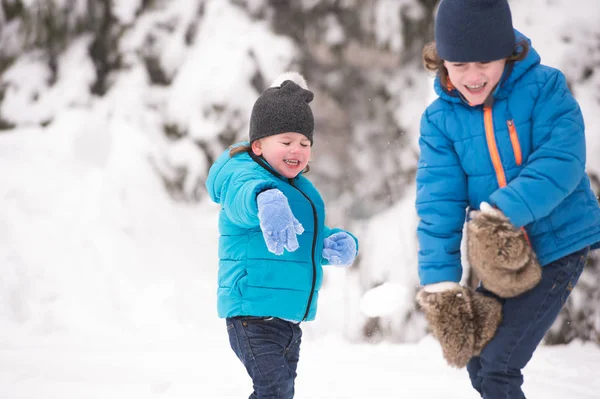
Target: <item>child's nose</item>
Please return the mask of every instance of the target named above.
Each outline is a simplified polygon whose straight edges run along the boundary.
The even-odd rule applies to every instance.
[[[479,72],[477,67],[473,65],[469,64],[465,72],[466,76],[469,77],[473,77],[477,76]]]

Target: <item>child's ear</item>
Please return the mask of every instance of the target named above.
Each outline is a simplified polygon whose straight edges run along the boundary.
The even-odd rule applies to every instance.
[[[255,155],[258,156],[262,155],[262,149],[261,140],[259,139],[252,142],[251,147],[252,150]]]

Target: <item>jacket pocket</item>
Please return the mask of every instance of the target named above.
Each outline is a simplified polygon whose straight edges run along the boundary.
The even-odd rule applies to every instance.
[[[312,264],[307,262],[302,263],[298,262],[274,261],[266,259],[261,260],[252,260],[252,263],[248,265],[246,270],[248,274],[247,279],[247,283],[248,287],[278,290],[285,290],[308,291],[311,289],[312,274]]]
[[[520,166],[522,163],[522,153],[517,131],[513,120],[507,120],[506,123],[508,127],[509,134],[511,143],[517,166]]]
[[[247,271],[245,269],[241,271],[241,272],[238,279],[235,282],[233,286],[235,291],[239,296],[241,298],[243,298],[246,290],[248,277]]]

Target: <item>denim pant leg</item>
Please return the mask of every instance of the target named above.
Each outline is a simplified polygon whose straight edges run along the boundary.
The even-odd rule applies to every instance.
[[[294,395],[294,384],[301,340],[301,330],[298,324],[275,318],[247,317],[226,318],[230,343],[232,348],[245,367],[253,382],[254,391],[248,399],[291,399]]]
[[[495,335],[479,356],[471,359],[467,367],[473,387],[486,399],[524,399],[525,396],[521,389],[523,378],[521,371],[530,360],[535,350],[556,319],[582,272],[587,259],[588,247],[546,265],[543,269],[542,278],[539,284],[531,290],[514,298],[502,299],[503,307],[503,320]],[[495,296],[483,287],[477,289],[487,295]]]
[[[285,359],[286,359],[290,374],[292,375],[294,381],[297,375],[297,368],[299,360],[299,356],[302,333],[301,329],[299,324],[295,323],[290,323],[288,322],[293,332],[292,339],[285,352]],[[292,395],[293,397],[294,387],[292,384]]]

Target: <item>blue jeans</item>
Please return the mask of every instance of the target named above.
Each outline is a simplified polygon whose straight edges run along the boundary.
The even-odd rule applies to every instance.
[[[536,287],[514,298],[500,299],[503,304],[503,319],[493,338],[478,357],[473,357],[467,366],[472,385],[485,399],[526,399],[521,387],[523,381],[522,370],[530,360],[535,350],[555,320],[581,275],[587,259],[589,246],[581,250],[566,256],[543,267],[542,279]],[[491,296],[495,296],[480,285],[478,291]]]
[[[278,318],[244,316],[225,319],[231,347],[244,365],[253,382],[254,390],[249,399],[275,398],[280,399],[291,399],[294,395],[294,383],[296,375],[302,333],[299,324],[292,323]]]

